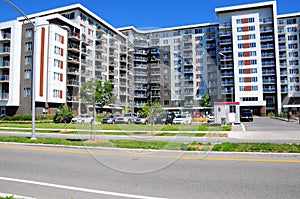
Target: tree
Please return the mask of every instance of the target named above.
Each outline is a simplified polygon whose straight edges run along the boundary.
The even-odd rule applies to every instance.
[[[83,83],[80,89],[80,95],[82,102],[83,103],[84,103],[88,106],[92,106],[93,112],[93,117],[94,119],[91,125],[91,132],[93,129],[94,134],[94,138],[92,139],[96,139],[95,126],[95,110],[96,106],[101,107],[102,107],[112,102],[113,97],[112,92],[112,85],[110,81],[105,81],[103,85],[102,84],[99,80],[92,78],[90,81]],[[91,139],[92,137],[92,131],[91,133]]]
[[[159,102],[158,101],[154,101],[156,102],[148,103],[142,107],[142,109],[138,112],[141,114],[148,116],[148,120],[151,125],[151,131],[153,131],[153,126],[156,118],[163,113],[163,109]]]
[[[203,95],[202,98],[201,105],[204,109],[204,114],[206,117],[206,107],[211,107],[210,100],[210,96],[207,94]]]
[[[59,109],[56,110],[56,114],[55,116],[58,121],[64,121],[65,131],[66,129],[66,125],[68,118],[72,117],[73,116],[73,112],[72,108],[64,104],[63,104],[61,105],[60,105]]]

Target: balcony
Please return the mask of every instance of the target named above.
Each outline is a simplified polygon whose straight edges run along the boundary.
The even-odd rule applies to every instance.
[[[232,35],[232,32],[230,31],[223,31],[219,33],[220,38],[221,37],[230,36]]]
[[[232,39],[222,39],[221,41],[220,39],[220,44],[231,44],[232,43]]]
[[[0,47],[0,54],[3,55],[9,55],[10,51],[10,47],[6,47],[8,46],[4,47]]]
[[[70,102],[79,101],[79,100],[78,96],[74,96],[68,95],[66,96],[66,100]]]
[[[0,68],[8,68],[10,65],[10,61],[4,61],[0,62]]]
[[[0,75],[0,82],[8,82],[9,80],[9,75]]]
[[[77,86],[75,87],[79,86],[79,81],[72,79],[68,80],[67,81],[67,86]]]
[[[68,39],[77,40],[75,41],[80,41],[80,37],[79,33],[73,32],[69,32],[68,37]]]
[[[9,93],[1,93],[0,98],[0,100],[8,100],[9,98]]]

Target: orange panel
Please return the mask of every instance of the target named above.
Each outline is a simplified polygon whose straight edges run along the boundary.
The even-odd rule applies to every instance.
[[[63,74],[60,74],[60,80],[62,83],[63,79]]]
[[[243,38],[245,40],[249,40],[250,38],[250,36],[248,35],[244,35]]]
[[[63,69],[63,61],[60,61],[60,68]]]
[[[252,91],[252,87],[250,86],[246,86],[245,89],[247,91]]]
[[[250,65],[250,60],[245,60],[244,63],[244,65]]]
[[[61,56],[65,55],[64,54],[64,49],[61,49]]]
[[[249,43],[245,43],[244,46],[244,48],[250,48],[250,44]]]
[[[61,43],[64,44],[64,36],[62,36]]]
[[[62,90],[60,90],[60,98],[62,98],[62,94],[63,94]]]
[[[246,77],[245,80],[247,82],[251,82],[251,77]]]
[[[242,23],[248,23],[248,18],[243,18],[242,21]]]
[[[245,74],[250,74],[251,72],[250,68],[246,68],[245,70],[244,68]]]
[[[246,52],[244,52],[244,57],[249,57],[250,56],[250,52],[248,51]]]
[[[247,26],[246,26],[242,28],[243,30],[243,32],[245,32],[249,31],[249,27]]]

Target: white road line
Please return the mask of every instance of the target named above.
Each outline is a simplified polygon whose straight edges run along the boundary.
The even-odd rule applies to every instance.
[[[243,123],[241,123],[241,125],[244,133],[245,131],[246,133],[246,131],[245,127]]]
[[[130,194],[121,193],[105,191],[91,189],[76,187],[48,183],[43,182],[33,181],[28,180],[11,178],[3,177],[0,176],[0,180],[7,181],[17,182],[22,183],[38,185],[43,186],[70,190],[83,192],[100,194],[105,195],[115,196],[127,198],[144,199],[165,199],[163,198],[155,197],[145,196]]]

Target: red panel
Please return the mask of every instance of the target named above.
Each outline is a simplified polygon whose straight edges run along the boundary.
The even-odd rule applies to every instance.
[[[43,95],[43,91],[44,75],[44,62],[45,46],[45,29],[43,26],[41,29],[41,45],[40,62],[40,77],[39,92],[39,96],[42,97]]]

